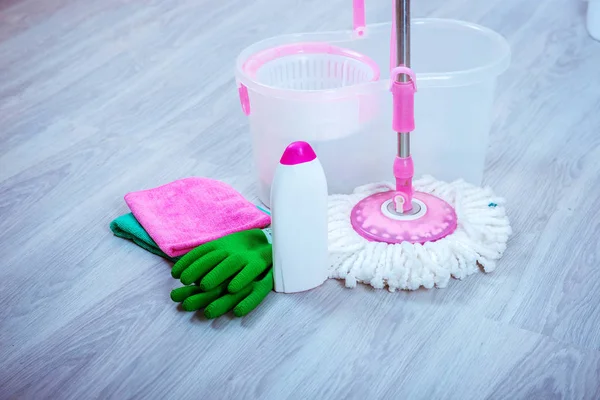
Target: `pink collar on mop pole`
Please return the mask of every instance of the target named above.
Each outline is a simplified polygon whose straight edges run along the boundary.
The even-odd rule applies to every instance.
[[[403,66],[399,66],[392,69],[390,73],[390,90],[392,90],[395,83],[403,84],[401,82],[397,82],[397,77],[401,74],[405,74],[409,76],[411,81],[414,92],[417,92],[416,76],[413,70],[407,67]]]
[[[309,143],[302,141],[298,141],[290,144],[285,150],[280,160],[280,164],[285,165],[295,165],[304,163],[309,162],[317,158],[316,154],[312,148]]]

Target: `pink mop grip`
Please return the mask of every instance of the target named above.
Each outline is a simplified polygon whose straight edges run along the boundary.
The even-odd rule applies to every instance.
[[[390,76],[390,87],[393,97],[393,117],[392,126],[394,131],[399,132],[411,132],[415,129],[414,112],[414,95],[417,90],[416,85],[416,80],[414,72],[409,68],[401,66],[393,69]],[[411,79],[406,82],[397,82],[397,76],[402,73],[407,74]]]

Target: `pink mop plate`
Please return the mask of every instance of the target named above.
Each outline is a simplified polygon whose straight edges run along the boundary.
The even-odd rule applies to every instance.
[[[397,202],[402,196],[400,192],[392,190],[390,191],[377,193],[365,198],[356,204],[351,213],[351,223],[355,231],[369,241],[374,241],[395,244],[404,242],[421,243],[436,241],[454,232],[457,226],[457,216],[452,206],[443,200],[433,195],[422,192],[414,192],[411,212],[397,212]]]

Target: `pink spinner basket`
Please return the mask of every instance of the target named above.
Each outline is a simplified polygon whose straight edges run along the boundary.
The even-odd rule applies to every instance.
[[[243,70],[251,77],[260,83],[274,88],[303,91],[314,91],[332,89],[378,80],[380,75],[379,69],[376,63],[368,57],[355,51],[320,42],[293,43],[263,50],[249,57],[243,65]]]
[[[267,48],[249,56],[243,63],[241,70],[257,82],[269,87],[287,90],[308,91],[320,91],[330,89],[335,89],[378,80],[380,76],[380,71],[376,62],[365,55],[353,50],[333,45],[326,42],[298,42],[283,44],[278,46]],[[365,11],[364,0],[353,0],[353,19],[354,31],[358,37],[363,36],[365,31]],[[240,88],[240,97],[246,115],[250,113],[246,86],[242,84]]]

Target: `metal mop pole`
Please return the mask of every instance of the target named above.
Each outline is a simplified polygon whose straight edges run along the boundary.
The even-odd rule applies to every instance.
[[[410,62],[410,0],[395,0],[395,14],[394,18],[396,18],[395,24],[396,32],[396,66],[402,66],[411,67]],[[405,158],[410,156],[410,132],[397,132],[397,142],[398,146],[397,155],[400,157]],[[398,82],[407,82],[408,78],[406,74],[398,74]]]
[[[391,47],[391,51],[395,53],[395,58],[391,72],[391,84],[390,88],[393,95],[393,117],[392,126],[397,135],[397,155],[394,162],[394,175],[396,179],[396,190],[397,194],[394,198],[396,213],[407,213],[413,211],[413,199],[414,190],[412,184],[412,179],[415,172],[410,150],[410,133],[414,128],[414,94],[416,90],[415,76],[410,67],[411,62],[410,47],[410,0],[394,0],[394,12],[393,23],[395,32],[392,37],[394,42]]]

